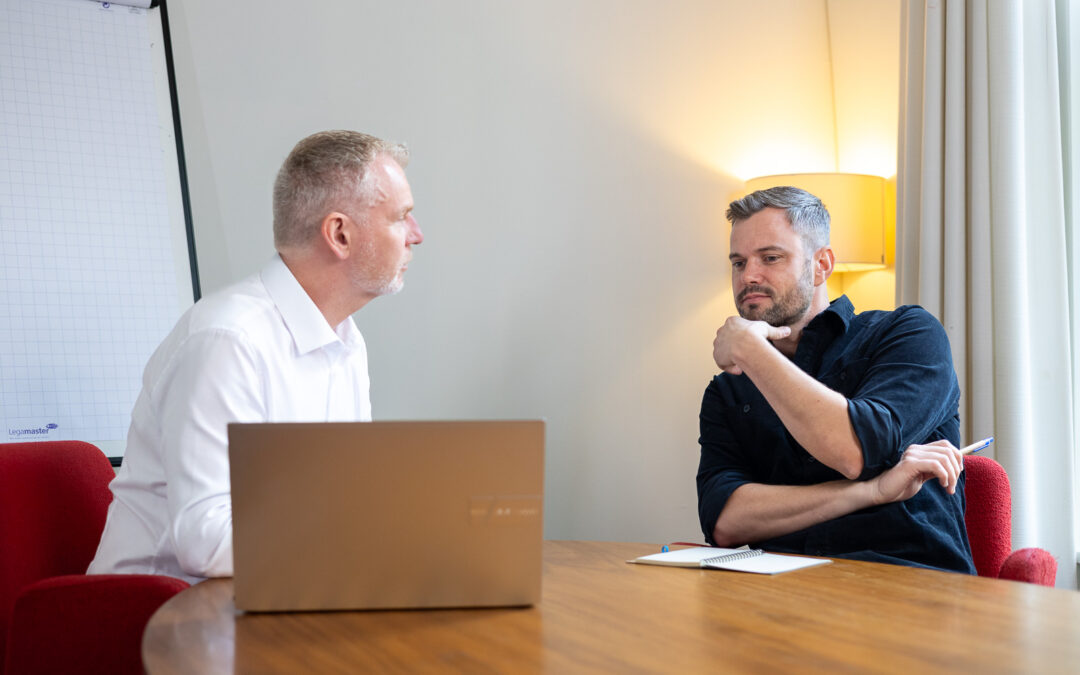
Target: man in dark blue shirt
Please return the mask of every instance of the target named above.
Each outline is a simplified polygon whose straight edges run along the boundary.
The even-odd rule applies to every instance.
[[[964,522],[963,463],[959,450],[958,386],[947,338],[941,324],[921,307],[905,306],[891,312],[855,312],[845,296],[829,304],[825,282],[833,270],[834,256],[829,244],[829,215],[818,198],[798,188],[780,187],[756,192],[730,204],[732,284],[739,316],[729,317],[714,340],[714,360],[724,372],[714,378],[705,392],[700,418],[701,459],[697,479],[700,521],[707,540],[722,547],[751,543],[767,550],[899,563],[974,573]]]

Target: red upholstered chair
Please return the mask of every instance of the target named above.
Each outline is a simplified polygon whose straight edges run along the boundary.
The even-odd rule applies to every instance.
[[[108,458],[94,445],[76,441],[0,444],[0,664],[4,675],[31,673],[141,673],[141,635],[150,615],[167,599],[189,585],[171,577],[144,575],[85,575],[85,571],[96,551],[111,498],[108,484],[115,475]]]
[[[986,456],[969,455],[964,458],[966,508],[965,521],[977,573],[981,576],[1024,581],[1053,587],[1056,578],[1057,562],[1049,552],[1040,548],[1027,548],[1012,552],[1011,541],[1011,493],[1008,477],[1003,467],[996,461]]]

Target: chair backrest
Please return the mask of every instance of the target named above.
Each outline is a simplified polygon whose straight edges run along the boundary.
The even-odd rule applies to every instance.
[[[0,664],[4,664],[5,642],[14,599],[23,587],[43,578],[69,574],[84,574],[94,555],[104,527],[107,510],[112,497],[108,485],[115,473],[108,459],[96,446],[81,441],[44,441],[39,442],[0,444]]]
[[[1011,554],[1011,493],[1008,477],[1003,467],[993,459],[979,455],[967,455],[964,460],[966,511],[965,522],[978,575],[997,578],[1003,562]]]

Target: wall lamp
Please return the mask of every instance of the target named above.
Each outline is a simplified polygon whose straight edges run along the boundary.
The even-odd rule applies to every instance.
[[[838,272],[859,272],[885,269],[885,236],[887,192],[887,180],[878,176],[844,173],[805,173],[772,175],[753,178],[746,182],[747,193],[775,186],[794,186],[805,190],[819,197],[829,212],[831,243],[836,259],[834,270]]]

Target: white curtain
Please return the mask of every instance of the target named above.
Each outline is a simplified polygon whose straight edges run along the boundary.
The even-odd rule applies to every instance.
[[[1074,510],[1076,412],[1080,391],[1080,284],[1076,208],[1075,150],[1071,134],[1076,117],[1071,80],[1076,56],[1069,39],[1078,0],[903,0],[901,98],[897,214],[897,302],[921,304],[941,320],[948,333],[962,390],[961,423],[965,442],[994,435],[993,454],[1009,473],[1013,494],[1013,548],[1044,547],[1058,559],[1058,586],[1076,588],[1077,556]]]

